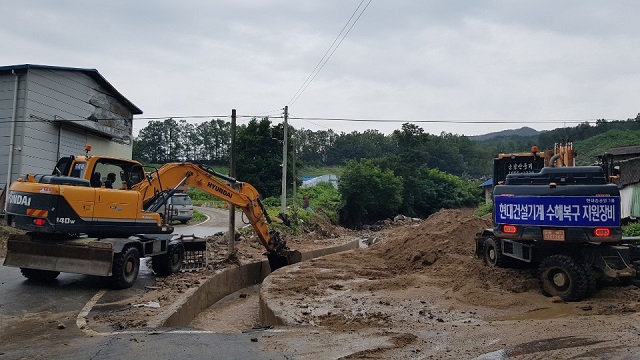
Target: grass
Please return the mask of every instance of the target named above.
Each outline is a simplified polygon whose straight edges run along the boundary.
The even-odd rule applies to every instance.
[[[203,221],[206,219],[206,216],[198,211],[194,209],[193,212],[193,218],[189,221],[195,223]]]

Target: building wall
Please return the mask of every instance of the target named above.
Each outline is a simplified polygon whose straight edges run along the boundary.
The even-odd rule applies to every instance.
[[[50,69],[31,69],[27,73],[20,75],[20,83],[15,142],[14,162],[11,181],[26,173],[50,173],[59,157],[84,153],[85,145],[90,144],[93,148],[92,153],[127,158],[132,158],[132,112],[91,76],[81,71]],[[11,114],[13,107],[13,88],[15,79],[15,75],[2,75],[0,80],[0,138],[0,184],[5,185],[7,176],[11,122]]]
[[[4,187],[4,185],[7,181],[7,172],[9,159],[10,137],[14,112],[14,101],[16,76],[12,74],[7,75],[0,75],[0,187]],[[20,124],[19,120],[25,117],[25,98],[26,80],[24,76],[20,76],[18,79],[17,105],[16,118],[19,122],[16,122],[16,135]],[[12,179],[16,179],[18,173],[19,157],[14,156],[13,159]]]

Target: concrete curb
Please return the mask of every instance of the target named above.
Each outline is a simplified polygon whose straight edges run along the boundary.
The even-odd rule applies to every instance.
[[[148,327],[186,327],[202,312],[226,296],[245,287],[261,283],[270,272],[268,260],[261,261],[226,269],[208,279],[198,287],[188,289],[180,300],[168,307],[158,316],[148,323]],[[358,248],[360,243],[358,238],[341,245],[302,252],[302,261],[310,260],[317,257]],[[260,319],[264,317],[271,322],[261,324],[263,325],[275,325],[276,318],[260,297]],[[273,315],[272,319],[269,314]]]
[[[276,311],[269,305],[269,300],[263,296],[264,287],[260,292],[259,297],[259,314],[260,324],[263,326],[268,326],[289,325],[282,318],[282,316],[278,316]],[[332,248],[318,249],[311,252],[313,256],[307,257],[303,256],[303,260],[309,260],[313,258],[327,255],[340,252],[359,248],[359,240],[358,240]]]

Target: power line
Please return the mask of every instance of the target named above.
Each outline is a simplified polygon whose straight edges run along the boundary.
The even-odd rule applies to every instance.
[[[394,119],[342,118],[308,117],[296,116],[289,116],[288,119],[305,121],[317,126],[323,126],[318,124],[313,123],[313,121],[356,122],[387,123],[448,123],[471,124],[502,124],[525,123],[576,123],[595,122],[599,120],[610,121],[627,121],[630,119],[615,119],[611,118],[585,119],[504,119],[451,119],[447,120],[435,119]],[[44,118],[35,116],[28,119],[16,119],[16,123],[37,122],[79,122],[116,121],[129,120],[127,119],[101,118],[90,119],[82,118],[75,119],[71,118],[44,119]],[[186,116],[137,117],[130,120],[162,120],[175,119],[179,120],[186,119],[230,118],[230,115],[188,115]],[[12,123],[11,117],[0,117],[0,123]],[[237,118],[255,118],[259,115],[238,115]],[[281,119],[284,117],[280,115],[278,116],[269,116],[268,119]],[[282,111],[280,109],[273,111]]]
[[[344,31],[363,4],[365,0],[362,0],[358,6],[325,53],[313,70],[305,80],[293,97],[289,100],[288,105],[291,106],[296,102],[323,68],[346,37],[370,4],[372,0],[369,0],[366,6],[362,10],[346,32],[345,34]],[[344,32],[344,34],[336,46],[336,42]]]
[[[326,51],[323,56],[320,60],[316,65],[312,71],[307,77],[303,83],[293,96],[289,101],[289,104],[292,104],[292,102],[300,92],[305,85],[310,79],[314,73],[318,68],[338,39],[342,34],[355,15],[358,10],[361,6],[364,0],[362,0],[354,12],[345,24],[330,46]]]
[[[303,120],[307,121],[311,120],[318,121],[331,121],[354,122],[394,123],[449,123],[472,124],[494,124],[527,123],[581,123],[600,120],[611,121],[625,121],[627,120],[613,119],[560,119],[520,120],[499,120],[493,119],[471,120],[457,119],[459,120],[442,120],[420,119],[369,119],[347,118],[329,118],[307,117],[288,117],[292,120]]]
[[[291,115],[290,113],[289,119],[301,119],[309,123],[318,127],[321,127],[329,130],[333,130],[333,129],[326,126],[315,123],[314,122],[304,118],[300,117],[291,117]]]

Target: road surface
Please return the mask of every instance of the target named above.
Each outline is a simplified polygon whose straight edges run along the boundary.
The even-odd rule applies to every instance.
[[[262,353],[260,349],[260,332],[240,334],[218,334],[187,329],[167,328],[128,332],[114,331],[108,334],[92,335],[80,326],[79,315],[97,294],[103,292],[102,299],[113,301],[130,297],[132,293],[144,292],[144,286],[154,284],[155,277],[142,261],[138,280],[132,288],[123,290],[103,290],[104,278],[73,274],[61,274],[53,283],[43,284],[26,281],[18,269],[0,266],[0,358],[5,359],[126,359],[130,358],[149,359],[189,358],[194,359],[264,359],[273,358]],[[209,217],[205,222],[195,225],[176,225],[176,233],[200,236],[208,236],[220,231],[228,231],[228,211],[219,209],[196,208]],[[242,227],[241,216],[236,214],[236,224]]]
[[[229,217],[228,211],[223,209],[203,207],[194,207],[194,209],[207,216],[206,220],[197,224],[177,225],[175,227],[174,234],[193,235],[200,237],[207,237],[219,232],[224,232],[228,231]],[[242,220],[242,212],[236,212],[235,220],[236,228],[237,229],[246,225]]]

